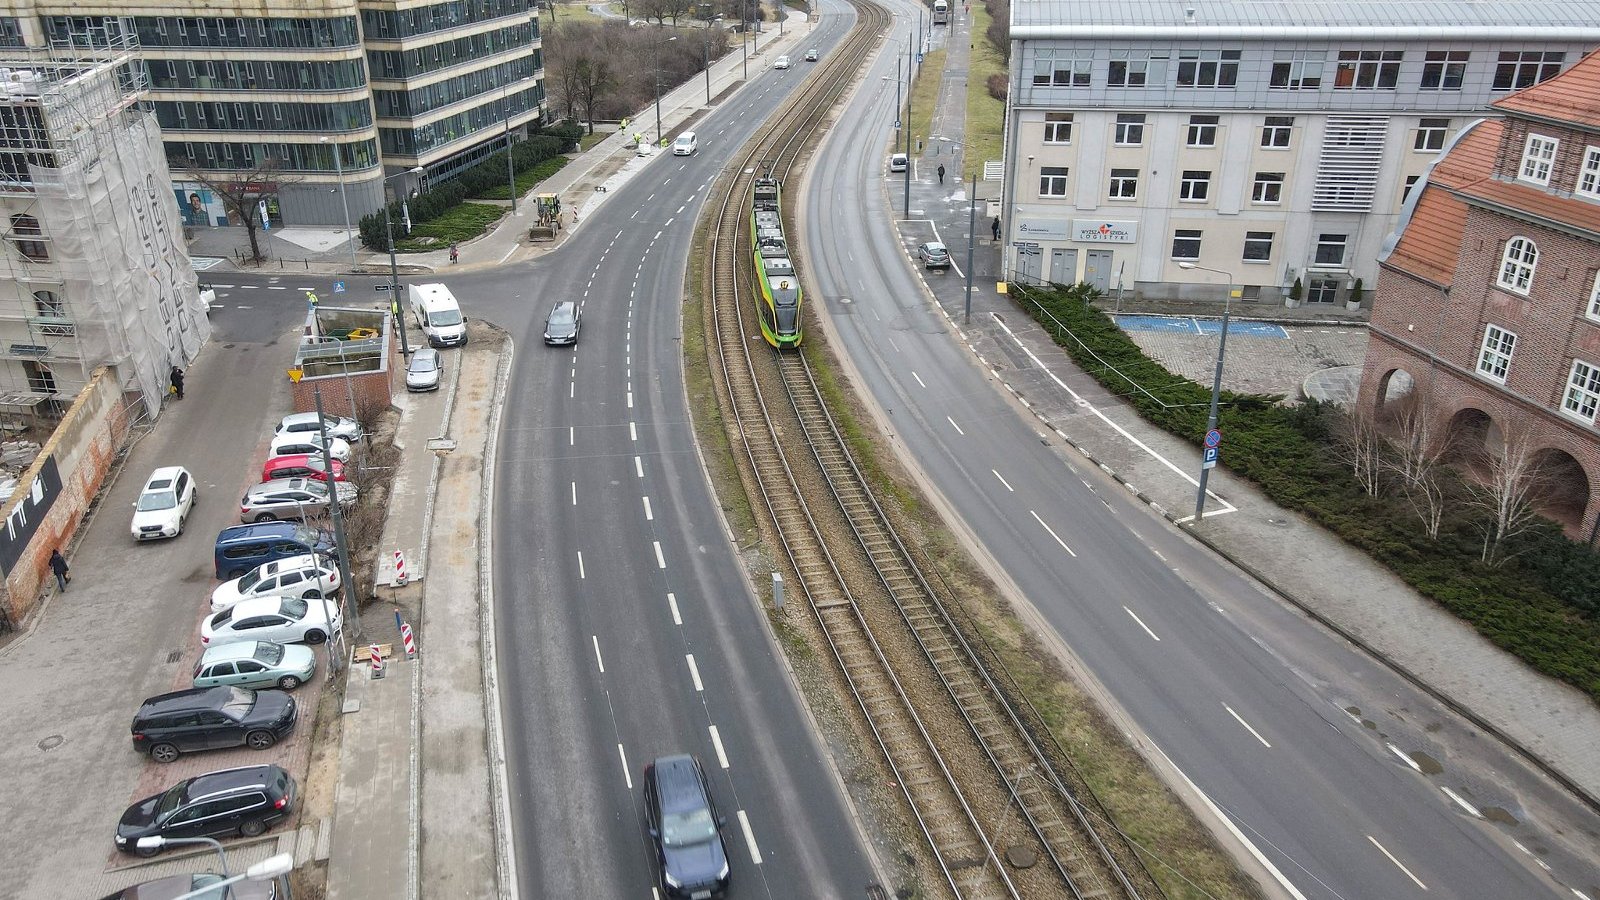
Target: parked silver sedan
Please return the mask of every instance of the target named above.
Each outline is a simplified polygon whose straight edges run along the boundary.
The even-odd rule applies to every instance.
[[[249,489],[241,501],[240,512],[241,522],[261,522],[277,520],[294,520],[325,514],[329,504],[329,491],[326,483],[305,478],[284,478],[259,483]],[[359,491],[355,485],[336,481],[340,503],[346,508],[356,500]]]

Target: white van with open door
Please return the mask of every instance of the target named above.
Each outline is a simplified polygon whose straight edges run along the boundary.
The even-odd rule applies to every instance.
[[[432,347],[439,348],[465,345],[467,341],[466,320],[456,300],[447,287],[442,284],[413,284],[408,287],[411,312]]]

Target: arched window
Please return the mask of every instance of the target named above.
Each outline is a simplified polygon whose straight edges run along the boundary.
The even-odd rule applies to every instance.
[[[1517,236],[1508,242],[1503,257],[1498,282],[1499,286],[1511,291],[1525,295],[1529,292],[1538,257],[1537,247],[1532,240]]]
[[[45,241],[34,239],[43,235],[42,229],[36,217],[26,214],[16,214],[11,216],[11,227],[10,238],[20,253],[29,259],[37,261],[44,261],[49,259],[48,245]]]
[[[48,290],[36,290],[33,294],[38,315],[43,318],[66,318],[64,303],[55,292]]]

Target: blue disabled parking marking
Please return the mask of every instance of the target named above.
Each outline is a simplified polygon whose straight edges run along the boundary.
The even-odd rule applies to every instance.
[[[1189,318],[1145,315],[1120,315],[1115,317],[1116,324],[1125,331],[1176,332],[1191,334],[1204,333],[1195,320]],[[1230,327],[1230,333],[1238,333],[1235,329]]]
[[[1231,336],[1242,336],[1281,340],[1289,340],[1289,335],[1283,327],[1272,323],[1250,321],[1230,320],[1228,331]],[[1198,323],[1201,333],[1208,335],[1216,335],[1220,330],[1220,321],[1202,321]]]

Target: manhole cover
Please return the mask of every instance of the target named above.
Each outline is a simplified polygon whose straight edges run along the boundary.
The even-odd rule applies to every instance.
[[[47,737],[39,741],[37,745],[39,749],[47,751],[55,749],[65,743],[64,735],[54,734]]]

